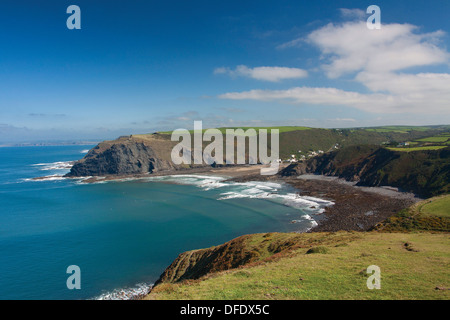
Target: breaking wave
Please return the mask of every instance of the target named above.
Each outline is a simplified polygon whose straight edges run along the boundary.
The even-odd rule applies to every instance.
[[[107,292],[93,298],[92,300],[134,300],[142,298],[149,293],[150,289],[152,288],[153,284],[145,283],[140,283],[135,285],[135,287],[129,288],[116,289],[110,292]]]
[[[56,175],[51,175],[42,177],[34,178],[28,178],[22,180],[24,181],[52,181],[65,180],[66,178],[62,175],[54,174]]]
[[[57,161],[59,162],[48,163],[44,163],[34,164],[33,166],[39,167],[39,170],[45,171],[56,170],[70,170],[74,164],[76,162],[74,161]]]
[[[317,223],[310,215],[320,214],[324,212],[326,207],[334,205],[334,202],[310,196],[303,196],[294,192],[283,183],[259,181],[239,182],[234,182],[226,181],[228,178],[214,176],[192,175],[172,175],[170,176],[165,176],[149,178],[152,181],[163,181],[181,184],[193,185],[204,190],[219,189],[224,190],[220,194],[218,200],[225,200],[242,198],[261,199],[280,203],[287,206],[301,210],[303,213],[299,220],[293,220],[292,223],[304,222],[308,222],[310,226],[308,230],[317,225]]]

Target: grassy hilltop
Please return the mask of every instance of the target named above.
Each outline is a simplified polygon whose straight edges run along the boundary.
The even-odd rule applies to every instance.
[[[418,193],[424,196],[438,196],[421,201],[374,226],[369,232],[295,233],[274,233],[245,235],[219,246],[182,253],[164,272],[146,299],[394,299],[450,299],[450,233],[449,156],[450,135],[448,126],[438,127],[387,127],[360,129],[323,129],[285,130],[281,135],[279,152],[289,157],[296,150],[325,150],[324,154],[290,166],[281,172],[294,177],[306,172],[337,176],[363,185],[374,186],[387,185]],[[366,271],[371,264],[381,268],[381,290],[368,290],[366,283],[369,276]],[[339,144],[338,148],[325,148]]]
[[[271,233],[242,236],[223,245],[207,249],[189,251],[180,255],[161,277],[159,283],[145,299],[449,299],[450,273],[450,241],[449,237],[450,215],[449,204],[450,196],[445,196],[415,205],[408,216],[403,213],[399,214],[394,221],[387,221],[370,232],[309,233],[305,234],[287,233]],[[378,265],[381,270],[381,290],[369,290],[366,285],[368,275],[366,271],[369,265]],[[440,227],[436,228],[432,221],[438,217],[441,221]],[[405,219],[409,221],[406,225],[398,222]]]
[[[292,164],[280,173],[284,175],[297,176],[304,173],[310,173],[333,176],[356,182],[358,186],[386,186],[397,187],[404,191],[412,192],[422,197],[429,197],[450,192],[450,147],[445,146],[435,150],[416,150],[412,152],[405,152],[374,145],[358,145],[346,147],[323,154],[303,162]]]
[[[254,243],[246,249],[253,251],[262,250],[272,243],[276,243],[281,238],[288,238],[299,246],[290,250],[285,250],[254,263],[234,269],[208,274],[197,280],[188,280],[172,283],[162,283],[155,287],[146,299],[333,299],[449,299],[448,286],[450,281],[449,268],[450,259],[448,234],[414,234],[394,233],[388,234],[372,233],[354,233],[340,232],[335,234],[314,234],[290,235],[276,234],[254,235],[247,241]],[[367,275],[366,270],[369,265],[378,265],[381,270],[381,290],[368,290],[366,284]]]
[[[391,126],[368,128],[328,129],[294,126],[264,127],[238,127],[216,128],[225,134],[227,129],[241,129],[245,131],[249,129],[254,129],[258,132],[261,129],[266,129],[269,134],[271,129],[278,129],[280,134],[280,158],[287,159],[294,155],[298,157],[302,155],[306,155],[311,151],[321,150],[325,152],[334,150],[335,146],[342,147],[365,144],[379,145],[384,144],[395,148],[399,142],[411,142],[412,145],[415,141],[423,148],[436,149],[450,143],[450,126]],[[438,135],[437,141],[443,142],[437,146],[428,146],[425,139],[432,139]],[[157,133],[169,139],[171,131]],[[135,137],[144,138],[149,135],[134,135]],[[195,133],[191,129],[190,134]],[[207,129],[202,130],[204,133]]]
[[[298,127],[280,127],[280,157],[287,160],[293,155],[305,159],[284,169],[275,179],[283,179],[285,174],[292,179],[303,173],[314,173],[341,177],[365,186],[392,186],[417,193],[424,197],[435,196],[398,213],[392,210],[388,218],[372,228],[370,232],[351,232],[341,231],[332,233],[316,232],[303,234],[291,233],[274,233],[245,235],[219,246],[182,253],[165,271],[146,299],[449,299],[450,277],[450,195],[450,126],[432,126],[428,127],[388,127],[341,129],[322,129]],[[128,136],[101,143],[74,165],[69,176],[146,174],[184,169],[174,167],[170,160],[170,153],[176,142],[170,140],[170,132]],[[367,269],[372,264],[381,268],[381,290],[369,290],[366,285]],[[354,196],[352,192],[347,200],[353,204]]]
[[[291,159],[293,154],[297,159],[306,159],[315,155],[355,145],[382,145],[388,147],[398,147],[398,142],[405,142],[418,143],[420,147],[436,147],[443,148],[447,146],[448,141],[441,141],[446,134],[450,135],[450,126],[432,126],[430,127],[407,127],[381,128],[324,129],[301,127],[256,127],[255,130],[276,128],[280,130],[279,147],[279,157],[283,160]],[[115,140],[101,142],[73,166],[68,176],[72,177],[81,176],[125,175],[130,174],[136,175],[168,171],[182,170],[207,165],[206,163],[195,165],[174,165],[171,160],[171,151],[178,141],[171,141],[171,132],[157,132],[150,134],[139,134],[121,137]],[[431,139],[435,136],[439,137],[439,142],[419,141],[426,138]],[[239,129],[237,128],[218,128],[222,133],[228,129]],[[246,157],[248,158],[249,143],[246,142]],[[211,143],[203,140],[203,148]],[[271,149],[271,140],[268,136],[268,148]],[[244,130],[249,128],[240,128]]]

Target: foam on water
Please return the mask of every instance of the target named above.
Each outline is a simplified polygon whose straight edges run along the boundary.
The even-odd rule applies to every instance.
[[[135,287],[129,288],[116,289],[112,291],[104,293],[98,296],[93,298],[92,300],[133,300],[141,298],[148,294],[153,284],[144,283],[140,283],[133,286]]]
[[[242,234],[270,232],[302,232],[315,225],[316,214],[323,210],[329,202],[301,195],[288,184],[273,182],[230,182],[227,177],[200,175],[184,175],[124,179],[124,186],[114,181],[97,181],[111,185],[99,185],[82,182],[90,177],[76,178],[64,178],[65,171],[73,164],[69,160],[79,159],[81,149],[78,145],[65,147],[11,148],[0,154],[0,198],[2,209],[0,228],[2,249],[8,257],[7,265],[0,263],[1,272],[0,285],[3,290],[3,298],[22,299],[120,299],[137,299],[146,294],[155,280],[180,251],[206,247],[225,242]],[[89,272],[84,272],[84,290],[67,290],[58,277],[54,277],[61,268],[55,261],[89,267]],[[164,184],[164,180],[170,183],[189,185],[188,187]],[[3,183],[22,182],[14,185],[3,186]]]
[[[40,167],[39,171],[40,170],[44,171],[55,170],[70,170],[75,162],[76,161],[57,161],[59,162],[47,163],[40,163],[32,165],[35,166]]]
[[[208,190],[222,187],[230,185],[227,183],[223,183],[227,179],[223,177],[214,176],[194,175],[170,175],[166,176],[150,177],[145,180],[152,181],[172,182],[187,185],[194,185],[203,189]]]
[[[317,222],[310,215],[323,213],[328,206],[334,205],[334,202],[310,196],[302,196],[297,193],[288,192],[285,184],[281,183],[260,181],[238,182],[229,182],[225,177],[196,175],[172,175],[170,176],[165,176],[149,178],[149,181],[163,181],[196,186],[205,190],[217,189],[221,188],[224,192],[220,193],[218,200],[225,200],[242,198],[261,199],[282,203],[282,204],[308,213],[301,216],[302,221],[310,222],[310,228],[317,226]],[[293,223],[301,221],[293,220]]]
[[[225,200],[241,198],[263,199],[281,203],[292,208],[299,209],[302,213],[296,220],[292,220],[291,223],[298,223],[308,227],[306,231],[318,225],[318,224],[311,215],[322,213],[326,207],[334,204],[333,202],[318,198],[307,196],[301,196],[297,193],[289,192],[289,188],[283,183],[259,181],[241,182],[229,182],[226,177],[195,175],[172,175],[166,176],[151,177],[139,180],[162,182],[168,182],[186,185],[193,185],[206,191],[214,189],[223,189],[218,200]],[[143,283],[130,288],[117,289],[103,294],[93,299],[102,300],[124,300],[137,299],[145,296],[149,291],[152,285]],[[126,178],[119,181],[129,181],[134,179],[130,178]]]
[[[127,182],[136,180],[154,182],[167,182],[186,185],[193,185],[205,191],[216,189],[224,190],[219,195],[218,200],[243,199],[243,198],[256,199],[262,199],[279,203],[299,210],[303,212],[302,220],[310,222],[311,228],[317,225],[317,222],[308,215],[311,214],[320,214],[324,212],[326,207],[335,204],[331,201],[309,196],[302,196],[297,193],[290,192],[284,183],[261,181],[235,182],[227,181],[227,177],[203,175],[186,174],[188,175],[174,175],[138,178],[131,177],[112,180],[108,181],[100,179],[93,184],[101,184],[111,182]],[[60,161],[51,163],[39,163],[32,166],[40,167],[40,170],[49,170],[68,171],[73,165],[75,161]],[[58,172],[58,174],[49,175],[41,178],[25,179],[25,181],[54,181],[66,179],[63,174]],[[84,177],[75,179],[75,183],[80,184],[90,177]],[[294,223],[299,221],[293,220]]]
[[[55,175],[44,176],[46,177],[32,178],[28,178],[22,180],[24,181],[55,181],[64,180],[66,179],[63,175],[53,174]]]

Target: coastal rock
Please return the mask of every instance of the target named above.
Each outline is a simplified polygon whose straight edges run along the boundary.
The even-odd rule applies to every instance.
[[[260,254],[256,251],[246,250],[246,242],[252,236],[246,235],[235,239],[216,247],[185,252],[179,255],[175,261],[166,269],[155,284],[166,282],[176,282],[187,279],[197,279],[209,273],[221,271],[236,268],[242,265],[258,260]]]
[[[266,233],[264,234],[254,234],[241,236],[218,246],[205,249],[188,251],[180,254],[159,278],[154,287],[164,283],[176,283],[185,280],[194,280],[215,273],[232,269],[241,268],[241,274],[245,275],[245,268],[263,261],[274,261],[283,257],[300,248],[309,248],[313,245],[319,244],[323,246],[334,245],[347,242],[355,237],[353,234],[336,234],[326,238],[322,237],[318,239],[314,236],[306,236],[305,234],[289,233]]]
[[[352,146],[324,154],[301,163],[292,164],[281,171],[278,175],[289,177],[310,173],[342,178],[348,181],[357,182],[356,186],[366,186],[370,187],[389,186],[398,188],[403,191],[411,192],[424,197],[439,195],[450,191],[450,148],[438,150],[429,150],[410,152],[397,152],[379,146],[364,145],[360,146]]]
[[[113,141],[106,141],[99,144],[88,152],[84,158],[76,162],[66,176],[70,177],[89,176],[120,175],[146,174],[160,171],[177,169],[170,159],[170,153],[172,149],[173,142],[167,139],[149,136],[150,137],[122,137]]]

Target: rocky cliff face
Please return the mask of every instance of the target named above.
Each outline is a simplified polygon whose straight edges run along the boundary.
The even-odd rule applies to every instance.
[[[182,253],[177,258],[164,272],[160,277],[156,284],[163,282],[176,282],[187,279],[197,279],[209,273],[221,271],[239,267],[240,266],[255,261],[260,257],[258,251],[246,250],[246,241],[252,236],[246,235],[235,239],[219,246],[207,249],[195,250]]]
[[[153,137],[149,135],[148,137],[123,137],[113,141],[106,141],[101,143],[94,148],[82,159],[76,162],[67,176],[69,177],[88,176],[119,175],[140,174],[144,174],[167,170],[171,170],[176,169],[170,158],[170,153],[174,144],[172,141],[163,138]]]
[[[409,152],[396,152],[377,146],[351,146],[309,160],[305,162],[290,165],[279,173],[283,176],[293,176],[310,173],[340,177],[348,181],[355,181],[360,186],[390,186],[399,188],[404,191],[412,192],[424,197],[432,196],[450,192],[450,148],[435,150]]]
[[[320,234],[274,233],[267,233],[265,234],[259,234],[245,235],[232,240],[224,244],[206,249],[195,250],[182,253],[178,257],[164,272],[155,284],[155,286],[164,283],[174,283],[186,280],[194,280],[217,272],[254,265],[263,262],[272,261],[287,256],[295,250],[301,248],[311,248],[320,245],[338,244],[354,238],[355,236],[351,234],[341,234],[337,233],[328,237],[324,237]]]

